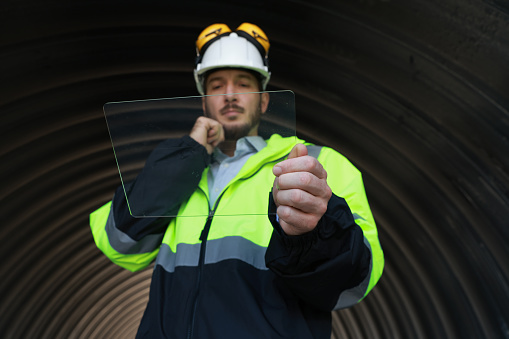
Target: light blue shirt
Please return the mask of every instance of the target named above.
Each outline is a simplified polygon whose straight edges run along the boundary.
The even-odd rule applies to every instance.
[[[232,157],[227,156],[220,150],[217,148],[213,151],[212,160],[208,174],[209,200],[210,209],[213,209],[215,203],[222,191],[227,185],[238,173],[249,158],[251,156],[262,149],[267,145],[264,139],[259,136],[247,136],[237,140],[236,149]]]

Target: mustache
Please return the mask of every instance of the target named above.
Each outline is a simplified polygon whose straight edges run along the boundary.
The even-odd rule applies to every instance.
[[[244,108],[234,103],[230,103],[224,106],[224,107],[220,109],[220,113],[223,114],[231,110],[234,110],[240,113],[242,113],[244,112]]]

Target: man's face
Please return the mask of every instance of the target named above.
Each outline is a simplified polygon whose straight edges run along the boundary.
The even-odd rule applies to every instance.
[[[222,124],[225,134],[225,140],[236,140],[242,137],[247,136],[257,135],[261,114],[265,113],[269,101],[269,97],[268,93],[249,93],[252,92],[259,92],[259,88],[258,81],[254,75],[247,71],[236,69],[226,69],[213,72],[206,78],[205,89],[207,95],[212,95],[203,98],[203,107],[205,116],[216,120]]]

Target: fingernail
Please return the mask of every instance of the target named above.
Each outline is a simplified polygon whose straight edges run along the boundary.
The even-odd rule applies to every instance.
[[[276,165],[273,169],[273,173],[276,177],[277,176],[281,175],[282,171],[281,167],[277,166]]]

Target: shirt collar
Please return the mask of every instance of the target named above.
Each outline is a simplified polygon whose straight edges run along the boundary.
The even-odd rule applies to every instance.
[[[263,149],[267,144],[265,140],[260,136],[247,136],[241,138],[237,140],[235,152],[233,158],[248,153],[255,153]],[[219,148],[215,148],[213,152],[213,156],[212,161],[221,162],[229,157],[223,153]]]
[[[265,140],[260,136],[248,136],[243,138],[242,138],[237,141],[237,147],[239,147],[239,141],[243,140],[243,139],[257,152],[261,150],[265,147],[267,146],[267,144]]]

